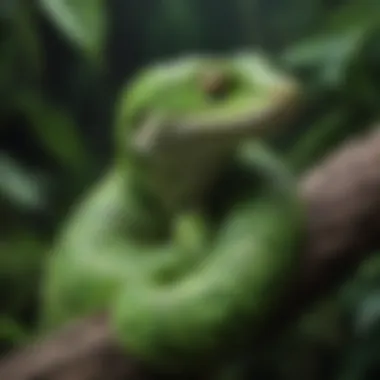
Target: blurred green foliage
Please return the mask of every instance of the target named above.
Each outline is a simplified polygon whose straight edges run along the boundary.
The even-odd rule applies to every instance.
[[[299,174],[352,134],[370,127],[377,119],[380,94],[380,4],[378,0],[131,0],[95,0],[87,2],[78,0],[1,0],[0,5],[0,137],[0,290],[1,296],[0,335],[1,349],[5,350],[23,343],[32,334],[35,324],[40,274],[51,240],[70,206],[86,187],[94,181],[109,161],[112,151],[113,104],[121,86],[143,65],[172,56],[192,52],[226,52],[243,48],[262,49],[305,82],[306,109],[289,133],[271,142],[284,154],[284,158]],[[324,377],[345,380],[374,379],[380,376],[380,259],[374,254],[353,279],[299,322],[256,369],[256,378],[283,379],[318,379]]]

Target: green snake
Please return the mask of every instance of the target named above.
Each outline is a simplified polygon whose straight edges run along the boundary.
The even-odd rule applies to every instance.
[[[290,120],[302,97],[300,85],[260,54],[241,52],[230,56],[194,55],[152,65],[141,71],[120,95],[115,124],[115,154],[112,163],[103,176],[73,209],[55,244],[47,269],[43,290],[42,324],[45,329],[52,329],[76,318],[104,310],[109,313],[112,328],[127,351],[156,367],[186,366],[225,350],[236,351],[257,333],[280,299],[299,262],[299,244],[302,234],[303,210],[297,194],[295,181],[281,160],[262,140],[270,133],[279,131]]]

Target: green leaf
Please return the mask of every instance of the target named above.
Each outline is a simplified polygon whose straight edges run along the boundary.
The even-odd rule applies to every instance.
[[[369,1],[365,2],[353,2],[343,7],[337,12],[333,14],[329,17],[321,28],[320,32],[296,44],[286,51],[284,57],[286,61],[295,67],[310,67],[319,71],[320,79],[325,84],[336,87],[341,84],[346,77],[347,71],[350,66],[360,55],[367,43],[376,31],[380,30],[380,3],[373,3]]]
[[[0,153],[0,193],[3,198],[19,207],[34,210],[40,210],[47,206],[46,184],[42,177],[37,175],[37,173],[29,171],[8,155],[4,153]]]
[[[285,60],[296,67],[303,66],[315,66],[320,68],[320,78],[324,83],[335,86],[339,85],[344,79],[348,68],[350,64],[359,53],[367,40],[368,34],[368,30],[357,28],[343,31],[339,33],[322,35],[311,38],[297,45],[286,53]]]
[[[90,156],[87,150],[74,120],[66,112],[51,104],[47,100],[40,97],[37,94],[26,91],[17,96],[15,100],[15,106],[27,119],[30,125],[42,144],[49,151],[57,157],[62,164],[73,172],[77,174],[83,173],[89,169],[91,162]]]
[[[98,57],[102,50],[106,31],[106,19],[105,4],[103,0],[94,0],[90,1],[82,0],[40,0],[40,5],[45,13],[70,40],[94,58]]]

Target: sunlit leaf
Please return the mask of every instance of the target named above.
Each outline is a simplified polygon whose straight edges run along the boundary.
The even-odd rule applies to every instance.
[[[47,15],[68,38],[93,57],[97,57],[102,50],[106,31],[106,21],[105,2],[102,0],[39,0],[42,8]]]
[[[42,177],[34,173],[27,170],[7,154],[0,152],[0,193],[4,199],[22,208],[37,210],[43,209],[46,205],[47,199],[46,188],[46,184]]]

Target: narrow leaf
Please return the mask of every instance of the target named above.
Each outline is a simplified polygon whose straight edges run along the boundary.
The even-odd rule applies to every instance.
[[[40,4],[43,10],[46,14],[66,36],[68,38],[93,57],[97,57],[101,53],[105,36],[106,28],[106,23],[105,4],[103,0],[94,0],[90,1],[82,0],[40,0]]]

